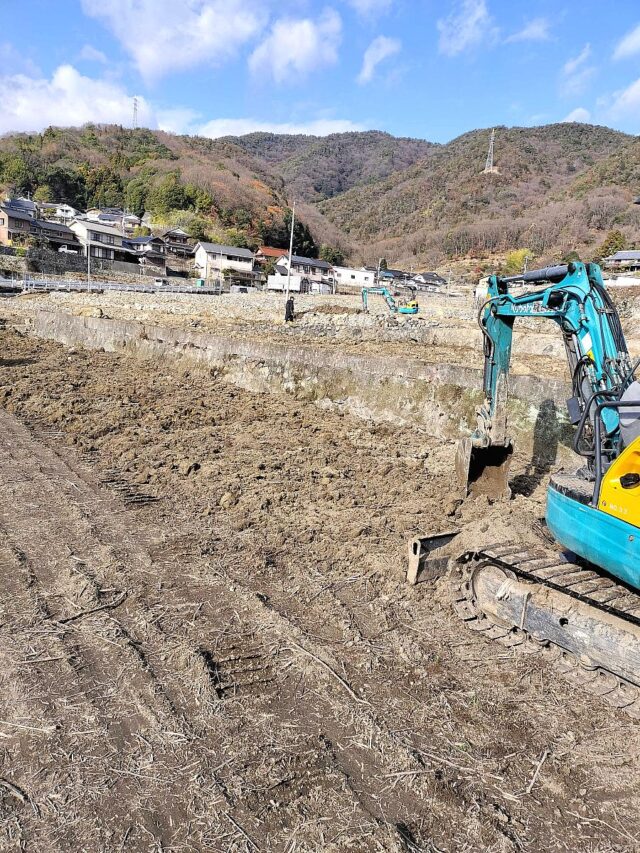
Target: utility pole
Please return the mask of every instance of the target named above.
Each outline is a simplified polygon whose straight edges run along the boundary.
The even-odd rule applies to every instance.
[[[292,261],[293,243],[294,234],[295,214],[295,202],[294,200],[292,209],[291,230],[290,236],[289,259],[288,269],[287,273],[286,292],[286,300],[289,300],[290,282]]]
[[[91,288],[90,267],[90,238],[88,233],[87,236],[87,289],[89,292]]]

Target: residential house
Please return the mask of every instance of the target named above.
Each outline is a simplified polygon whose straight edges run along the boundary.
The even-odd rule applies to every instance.
[[[17,197],[13,198],[7,198],[3,206],[8,207],[15,211],[25,213],[29,215],[34,219],[37,215],[37,204],[30,199],[21,197]]]
[[[256,263],[262,266],[271,261],[277,262],[283,255],[283,249],[274,247],[262,246],[257,249],[257,250],[254,256]]]
[[[65,203],[47,202],[38,203],[38,212],[39,218],[45,219],[49,221],[58,221],[67,224],[81,213],[70,205]]]
[[[162,233],[160,236],[164,244],[166,253],[177,257],[186,258],[193,255],[194,250],[189,233],[180,228],[173,228]]]
[[[124,238],[122,242],[123,251],[127,254],[127,260],[135,263],[139,263],[143,269],[150,271],[152,270],[154,274],[159,274],[165,275],[167,263],[165,242],[160,238],[151,236],[145,236],[131,239]]]
[[[136,227],[141,225],[141,219],[133,214],[128,213],[120,208],[108,207],[102,208],[91,208],[86,211],[86,218],[91,221],[118,226],[125,235],[132,235]]]
[[[30,231],[31,236],[41,243],[46,243],[49,248],[54,251],[61,251],[78,254],[82,254],[82,248],[78,240],[76,235],[69,227],[62,223],[52,222],[45,220],[32,220]]]
[[[621,251],[604,258],[604,265],[609,269],[622,269],[627,271],[640,270],[640,251]]]
[[[115,228],[96,221],[76,219],[70,223],[69,227],[75,234],[82,247],[85,255],[90,254],[91,258],[110,260],[126,260],[126,254],[123,250],[123,235]]]
[[[375,286],[376,271],[363,267],[359,268],[355,268],[339,266],[333,266],[334,274],[337,286],[365,287]]]
[[[413,276],[412,282],[419,290],[432,291],[436,291],[447,287],[447,281],[441,276],[434,272],[428,272],[419,273]]]
[[[0,206],[0,243],[7,246],[24,246],[26,243],[31,231],[31,226],[33,219],[30,214],[22,210],[6,205]]]
[[[219,280],[228,271],[232,272],[231,278],[253,281],[255,277],[253,270],[253,252],[248,249],[204,242],[197,242],[194,252],[195,257],[194,264],[196,270],[204,280],[213,278]]]
[[[333,269],[332,265],[326,261],[293,255],[291,261],[291,273],[303,276],[308,278],[312,281],[327,282],[333,282],[334,280],[332,273]],[[289,257],[285,254],[281,254],[277,261],[277,267],[284,267],[287,271],[289,267]]]

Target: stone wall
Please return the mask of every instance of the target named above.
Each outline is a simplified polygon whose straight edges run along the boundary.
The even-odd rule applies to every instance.
[[[73,316],[67,313],[39,309],[26,320],[32,334],[66,344],[124,352],[157,361],[168,358],[187,361],[207,367],[224,380],[255,392],[286,393],[320,405],[344,410],[363,418],[415,426],[443,439],[455,439],[475,426],[475,409],[481,402],[482,370],[443,363],[428,364],[403,357],[352,354],[301,343],[276,343],[237,339],[187,330],[91,316]],[[571,433],[564,415],[564,401],[569,395],[569,388],[561,381],[519,374],[511,380],[510,423],[514,437],[525,452],[537,443],[560,448],[569,444]]]

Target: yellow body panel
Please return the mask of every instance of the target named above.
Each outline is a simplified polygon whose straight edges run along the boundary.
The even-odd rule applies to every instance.
[[[603,512],[613,516],[634,526],[640,528],[640,485],[630,488],[624,488],[620,482],[620,478],[626,474],[635,473],[640,475],[640,438],[636,438],[612,464],[603,477],[600,493],[598,508]]]

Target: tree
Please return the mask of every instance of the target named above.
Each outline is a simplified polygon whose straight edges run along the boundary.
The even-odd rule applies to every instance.
[[[207,227],[208,223],[202,217],[194,216],[193,217],[186,227],[187,232],[192,239],[199,241],[206,241],[208,238]]]
[[[599,264],[603,259],[624,249],[626,244],[626,236],[619,230],[611,230],[608,234],[604,241],[596,252],[594,259]]]
[[[388,268],[386,258],[381,258],[379,261],[379,269],[382,270],[387,270]]]
[[[186,206],[193,209],[199,213],[209,214],[214,204],[214,198],[209,192],[192,183],[189,183],[184,186],[184,194]]]
[[[570,250],[563,255],[561,259],[563,263],[580,262],[581,259],[579,254],[574,250]]]
[[[51,202],[53,199],[53,194],[51,188],[48,184],[41,184],[36,190],[33,196],[33,200],[37,202]]]
[[[294,254],[305,257],[314,258],[318,258],[318,248],[308,227],[303,222],[296,218],[294,227],[293,244],[293,250]],[[292,212],[288,210],[285,216],[285,228],[287,235],[290,234]],[[287,241],[286,245],[288,245],[288,235]]]
[[[134,238],[138,237],[142,237],[151,236],[151,230],[146,226],[140,225],[136,225],[133,230],[133,236]]]
[[[338,248],[330,246],[326,244],[322,244],[319,253],[319,258],[331,264],[341,266],[344,262],[344,253]]]
[[[166,175],[149,191],[146,201],[148,209],[157,215],[164,215],[173,210],[184,209],[186,201],[184,189],[180,181],[178,172],[171,172]]]
[[[504,270],[506,274],[515,275],[522,273],[527,263],[535,257],[534,253],[528,248],[513,250],[507,256]]]
[[[121,179],[117,173],[107,166],[85,168],[85,182],[87,189],[87,202],[90,206],[101,207],[118,207],[122,205],[124,197]]]
[[[126,187],[125,196],[125,202],[127,209],[137,216],[142,218],[146,209],[146,201],[149,188],[149,180],[148,176],[141,175],[130,180]]]

